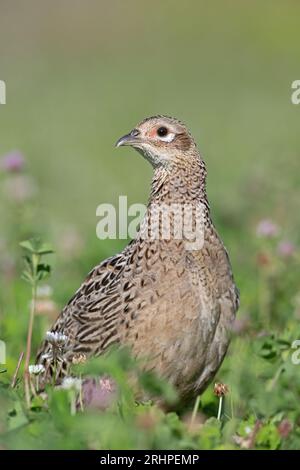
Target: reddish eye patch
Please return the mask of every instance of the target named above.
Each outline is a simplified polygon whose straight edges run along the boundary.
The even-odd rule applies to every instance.
[[[148,134],[150,138],[151,137],[152,138],[157,137],[157,128],[154,128],[150,130]]]

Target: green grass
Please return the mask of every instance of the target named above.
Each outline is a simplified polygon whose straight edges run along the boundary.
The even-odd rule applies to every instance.
[[[32,0],[24,7],[6,3],[0,30],[1,78],[7,84],[7,105],[0,107],[0,155],[18,148],[26,157],[26,174],[32,178],[36,191],[33,199],[16,204],[4,189],[12,175],[0,172],[0,338],[7,343],[7,372],[0,374],[0,446],[5,448],[242,448],[300,448],[299,367],[291,362],[293,340],[300,339],[299,242],[299,159],[300,149],[299,132],[300,106],[291,105],[291,82],[299,77],[298,51],[299,37],[299,6],[295,1],[210,2],[192,0],[184,4],[154,1],[149,4],[132,0],[107,3],[93,2],[84,6],[62,2],[56,10],[48,1],[44,5]],[[211,385],[201,398],[199,410],[192,425],[190,420],[194,404],[169,414],[148,403],[136,406],[131,396],[126,395],[126,381],[123,377],[119,386],[126,397],[123,409],[115,407],[105,413],[83,412],[71,417],[68,392],[50,392],[49,409],[39,402],[28,412],[24,406],[22,383],[11,393],[9,386],[20,352],[25,349],[31,289],[20,279],[22,268],[20,241],[37,234],[53,245],[56,253],[50,260],[53,270],[48,282],[54,290],[50,298],[58,312],[78,287],[89,270],[101,260],[121,249],[126,241],[101,241],[96,238],[96,207],[103,202],[117,203],[120,194],[128,195],[129,202],[147,202],[152,168],[137,154],[130,150],[114,150],[115,141],[144,117],[158,113],[173,115],[185,121],[196,139],[208,167],[208,191],[214,221],[229,251],[237,283],[241,292],[241,306],[238,318],[245,323],[233,337],[229,352],[216,378],[229,386],[222,423],[216,421],[218,402]],[[265,217],[280,225],[280,234],[270,241],[256,237],[256,224]],[[35,350],[50,322],[50,314],[36,317],[33,344]],[[276,248],[282,239],[288,239],[296,246],[294,255],[284,260]],[[116,374],[122,368],[115,358]],[[261,263],[262,256],[268,258],[268,264]]]

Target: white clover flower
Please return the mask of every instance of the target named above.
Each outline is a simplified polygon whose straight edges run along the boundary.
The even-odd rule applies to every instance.
[[[62,333],[56,332],[47,331],[46,334],[46,340],[52,344],[54,346],[60,347],[64,345],[67,341],[68,337]]]
[[[42,364],[36,364],[34,365],[29,365],[29,373],[32,375],[38,375],[46,370]]]
[[[73,389],[77,391],[80,391],[81,387],[81,380],[77,378],[69,377],[65,377],[62,382],[61,387],[62,388],[66,390],[70,390]]]
[[[43,284],[45,285],[39,286],[37,288],[37,296],[38,298],[45,297],[51,297],[53,291],[51,286],[47,284]]]

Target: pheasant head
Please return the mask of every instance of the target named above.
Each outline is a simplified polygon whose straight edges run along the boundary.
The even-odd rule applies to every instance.
[[[128,145],[133,147],[143,154],[150,162],[155,167],[162,166],[166,167],[173,164],[179,163],[183,156],[187,157],[197,153],[196,145],[191,135],[184,124],[178,120],[170,117],[162,116],[156,116],[145,119],[139,124],[128,134],[120,138],[116,143],[116,147]]]
[[[116,144],[117,147],[124,146],[131,146],[137,150],[151,163],[155,170],[152,188],[152,195],[157,195],[168,194],[169,199],[188,198],[206,199],[205,185],[206,173],[205,164],[201,158],[193,138],[185,125],[180,121],[174,118],[165,116],[154,116],[145,119],[140,123],[129,133],[120,138]],[[157,191],[163,187],[164,191]]]

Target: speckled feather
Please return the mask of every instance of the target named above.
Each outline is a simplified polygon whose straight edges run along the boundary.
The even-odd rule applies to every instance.
[[[206,193],[206,168],[192,137],[182,122],[165,116],[156,116],[143,120],[137,127],[139,134],[139,142],[133,145],[155,166],[149,203],[145,219],[137,236],[122,252],[102,262],[91,271],[84,282],[60,314],[52,329],[68,336],[68,343],[60,356],[56,380],[68,372],[68,366],[73,359],[83,354],[87,357],[101,355],[111,344],[128,345],[135,356],[145,359],[145,367],[155,371],[170,381],[178,390],[181,397],[190,396],[204,389],[219,368],[229,345],[229,331],[238,306],[238,292],[235,286],[227,252],[212,223]],[[204,222],[204,244],[199,250],[188,250],[184,239],[180,240],[173,238],[166,240],[145,238],[144,227],[149,217],[150,210],[156,204],[174,204],[189,204],[195,208],[201,205]],[[51,350],[51,346],[45,340],[38,354],[38,361],[46,365],[45,380],[49,380],[53,372],[51,361],[43,359]],[[165,126],[175,135],[171,143],[148,137],[160,126]]]

